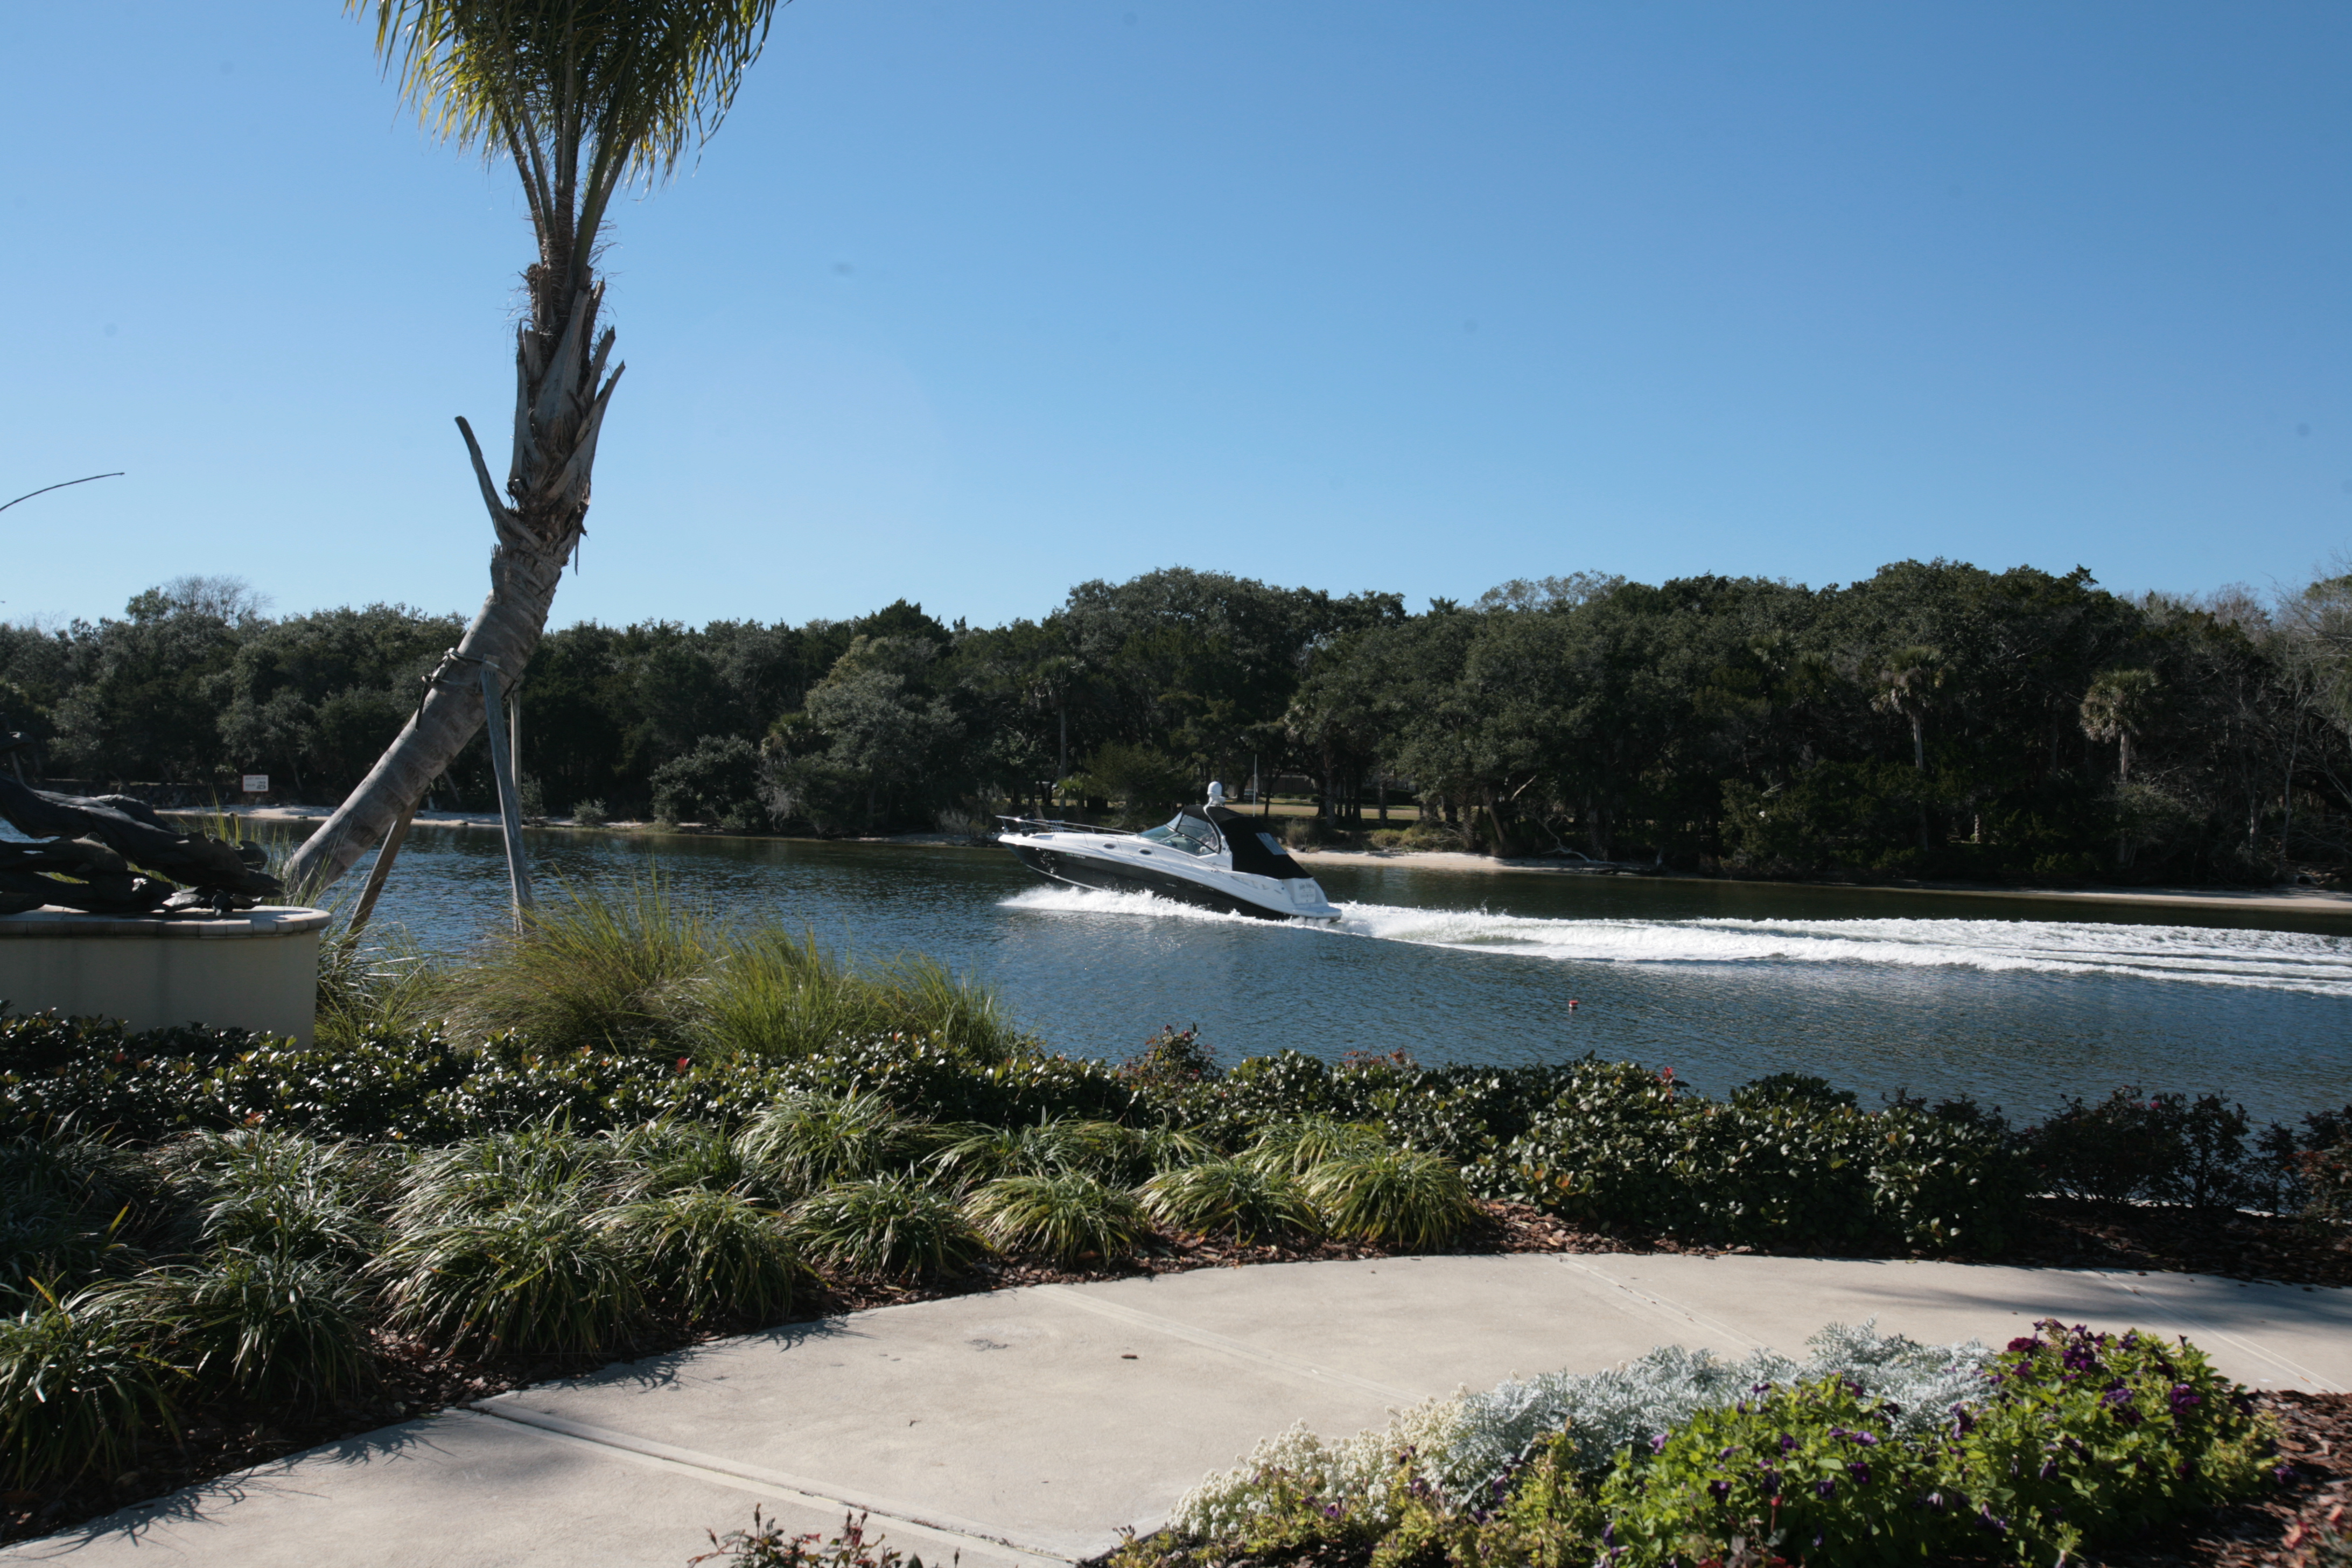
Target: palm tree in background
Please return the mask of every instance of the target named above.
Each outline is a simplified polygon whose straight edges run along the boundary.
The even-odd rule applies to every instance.
[[[1925,778],[1924,721],[1934,702],[1934,693],[1946,678],[1939,651],[1928,647],[1907,647],[1890,654],[1877,675],[1872,706],[1878,710],[1906,719],[1914,740],[1915,771]],[[1924,796],[1918,805],[1918,837],[1923,852],[1932,847],[1928,806]]]
[[[2096,742],[2116,742],[2119,747],[2119,784],[2129,783],[2132,736],[2145,728],[2155,702],[2158,683],[2153,671],[2144,668],[2109,670],[2099,675],[2084,696],[2079,711],[2084,734]]]
[[[1937,649],[1916,646],[1893,652],[1877,675],[1872,706],[1878,710],[1907,720],[1915,746],[1915,769],[1924,773],[1924,721],[1934,701],[1934,691],[1942,684],[1944,673]]]
[[[715,132],[764,43],[777,0],[346,0],[350,13],[374,16],[376,50],[427,126],[445,139],[512,163],[523,184],[539,255],[524,274],[529,313],[518,331],[517,393],[509,476],[498,486],[467,421],[457,419],[496,534],[488,598],[431,681],[417,711],[365,778],[287,866],[289,887],[318,889],[331,883],[410,812],[483,723],[482,669],[510,688],[539,643],[562,570],[583,534],[599,433],[623,367],[611,358],[615,334],[602,320],[604,289],[593,264],[611,201],[628,184],[657,184]]]

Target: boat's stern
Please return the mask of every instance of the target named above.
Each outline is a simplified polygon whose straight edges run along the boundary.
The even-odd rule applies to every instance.
[[[1277,884],[1289,901],[1291,918],[1318,921],[1338,921],[1341,917],[1341,911],[1332,904],[1318,882],[1311,878],[1287,879]]]

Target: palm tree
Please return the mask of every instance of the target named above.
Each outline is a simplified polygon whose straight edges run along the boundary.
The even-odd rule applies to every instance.
[[[1937,649],[1916,646],[1899,649],[1890,655],[1878,674],[1872,706],[1878,710],[1907,719],[1914,742],[1915,771],[1925,776],[1924,719],[1933,704],[1935,689],[1941,685],[1945,674]],[[1918,805],[1918,826],[1921,849],[1931,848],[1928,807],[1923,796]]]
[[[623,367],[611,359],[615,334],[600,318],[604,289],[594,272],[595,249],[613,198],[627,184],[656,184],[715,132],[765,39],[777,0],[346,0],[351,13],[374,13],[376,50],[425,123],[443,137],[513,163],[522,182],[539,255],[524,274],[529,312],[519,331],[512,454],[504,488],[496,484],[469,425],[457,420],[495,533],[488,595],[457,647],[442,659],[415,713],[362,782],[288,864],[289,886],[317,888],[333,880],[406,816],[483,723],[482,674],[510,688],[539,644],[562,571],[583,535],[598,436]]]
[[[1915,768],[1924,773],[1924,718],[1933,704],[1933,693],[1945,678],[1937,649],[1913,646],[1893,652],[1878,674],[1872,706],[1878,710],[1907,719],[1915,745]]]
[[[2095,679],[2082,700],[2080,713],[2082,731],[2093,741],[2114,741],[2119,744],[2119,783],[2128,784],[2131,763],[2131,742],[2133,735],[2145,728],[2152,711],[2158,683],[2153,671],[2144,668],[2107,670]]]

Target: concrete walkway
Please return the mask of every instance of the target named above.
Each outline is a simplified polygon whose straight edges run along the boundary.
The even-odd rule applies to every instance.
[[[2232,1377],[2255,1387],[2352,1388],[2352,1291],[2242,1284],[2198,1277],[1788,1258],[1525,1255],[1390,1259],[1213,1270],[1076,1287],[1051,1286],[888,1308],[746,1337],[516,1393],[312,1451],[0,1553],[0,1563],[457,1567],[543,1563],[574,1568],[674,1568],[761,1507],[795,1530],[832,1530],[855,1508],[899,1548],[981,1568],[1064,1563],[1108,1548],[1124,1524],[1149,1530],[1201,1476],[1299,1419],[1332,1436],[1379,1424],[1391,1407],[1519,1373],[1600,1369],[1671,1342],[1737,1354],[1763,1344],[1793,1352],[1823,1323],[1868,1320],[1926,1341],[2006,1341],[2039,1316],[2190,1335]]]

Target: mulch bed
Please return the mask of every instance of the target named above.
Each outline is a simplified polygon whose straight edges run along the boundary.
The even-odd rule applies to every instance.
[[[655,1331],[616,1351],[585,1358],[461,1357],[398,1335],[376,1333],[383,1384],[371,1398],[330,1409],[305,1411],[221,1402],[185,1412],[179,1443],[150,1449],[130,1470],[47,1493],[0,1492],[0,1543],[65,1530],[145,1500],[456,1405],[771,1325],[745,1323],[695,1333]],[[2031,1243],[1997,1260],[2004,1263],[2195,1273],[2314,1286],[2352,1284],[2352,1238],[2323,1238],[2293,1221],[2241,1215],[2197,1218],[2174,1210],[2036,1199]],[[2116,1568],[2299,1563],[2281,1542],[2294,1522],[2314,1532],[2345,1500],[2347,1463],[2352,1463],[2352,1395],[2271,1394],[2289,1432],[2289,1457],[2315,1479],[2271,1503],[2228,1510],[2193,1542],[2172,1533],[2161,1555],[2115,1556]],[[1211,1237],[1156,1233],[1135,1259],[1115,1267],[1073,1269],[1006,1259],[989,1260],[961,1279],[907,1284],[861,1279],[828,1282],[810,1291],[788,1322],[809,1321],[869,1308],[1045,1283],[1076,1283],[1250,1265],[1384,1258],[1391,1249],[1338,1242],[1243,1245]],[[1662,1237],[1578,1227],[1517,1204],[1485,1203],[1486,1224],[1454,1250],[1465,1253],[1742,1253],[1755,1249],[1709,1247]],[[2314,1568],[2352,1567],[2352,1555],[2310,1558]]]

